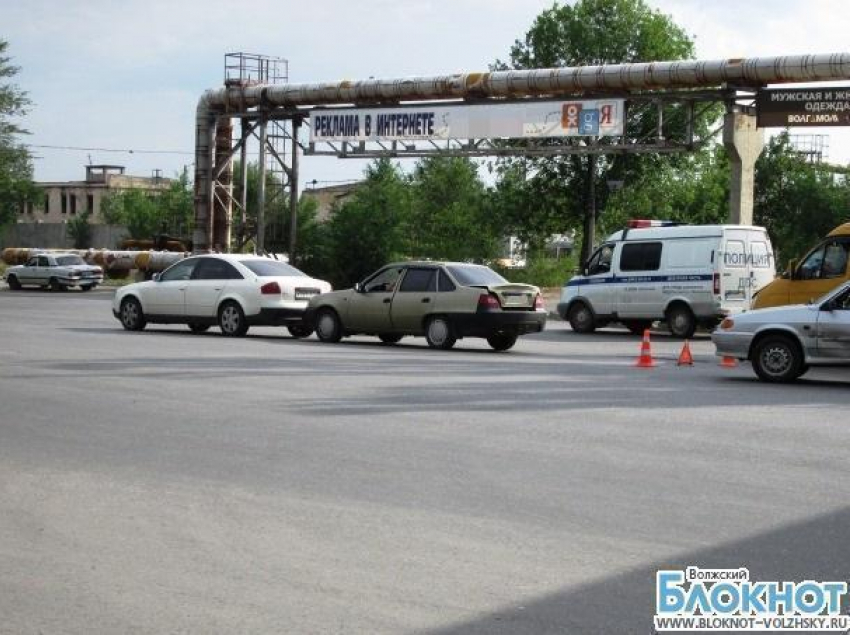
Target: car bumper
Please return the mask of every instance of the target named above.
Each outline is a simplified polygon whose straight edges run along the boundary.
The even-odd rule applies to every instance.
[[[102,283],[103,279],[103,276],[96,276],[94,277],[58,277],[57,279],[59,283],[69,286],[85,286]]]
[[[300,324],[304,321],[305,315],[305,309],[301,308],[261,308],[258,314],[247,317],[249,324],[257,326],[275,326]]]
[[[748,359],[750,347],[754,335],[750,333],[731,332],[718,330],[712,333],[712,340],[716,347],[716,356],[733,357],[739,359]]]
[[[496,333],[510,333],[520,335],[540,332],[544,330],[547,318],[546,311],[509,311],[488,313],[462,314],[451,317],[457,337],[487,337]]]

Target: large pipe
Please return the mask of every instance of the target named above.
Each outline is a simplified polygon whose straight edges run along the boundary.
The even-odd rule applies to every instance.
[[[850,53],[711,60],[688,60],[542,69],[465,73],[425,77],[276,85],[232,86],[206,91],[199,100],[196,115],[196,219],[195,248],[199,251],[208,250],[212,239],[210,196],[204,197],[211,187],[210,146],[214,137],[216,115],[262,106],[267,108],[454,99],[540,96],[588,92],[709,87],[725,84],[748,87],[779,83],[842,80],[850,79]]]
[[[6,248],[0,254],[0,258],[8,265],[16,265],[26,263],[30,256],[40,253],[51,252],[76,254],[83,258],[88,264],[98,265],[108,272],[128,272],[134,269],[145,272],[156,272],[161,271],[178,261],[191,255],[187,252],[147,251],[126,251],[99,249],[89,249],[85,250],[65,249],[11,248]]]
[[[850,53],[714,60],[688,60],[542,69],[466,73],[439,76],[300,84],[224,88],[209,92],[205,96],[213,107],[242,106],[253,107],[262,102],[271,106],[296,106],[391,101],[455,99],[474,97],[522,97],[590,91],[664,89],[717,86],[724,83],[747,86],[777,83],[837,80],[850,79]]]

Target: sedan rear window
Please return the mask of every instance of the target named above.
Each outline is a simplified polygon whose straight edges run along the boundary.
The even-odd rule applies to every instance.
[[[258,259],[254,260],[242,260],[241,263],[259,277],[282,276],[298,276],[307,277],[305,273],[286,263],[279,261],[267,259]]]
[[[446,268],[459,283],[466,286],[475,286],[497,284],[506,284],[507,280],[486,266],[480,265],[451,265]]]

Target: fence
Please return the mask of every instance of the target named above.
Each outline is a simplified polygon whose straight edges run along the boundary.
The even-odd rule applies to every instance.
[[[8,247],[37,248],[74,248],[74,240],[67,230],[67,223],[15,223],[0,230],[0,249]],[[90,228],[91,234],[90,247],[97,248],[116,249],[120,241],[128,236],[126,227],[119,225],[109,225],[91,224]]]

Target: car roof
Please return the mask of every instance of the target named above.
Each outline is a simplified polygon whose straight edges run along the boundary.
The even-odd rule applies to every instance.
[[[189,256],[193,258],[202,257],[209,257],[232,261],[258,260],[267,260],[273,262],[278,262],[294,266],[286,260],[274,258],[265,255],[251,254],[219,253],[198,253]]]
[[[470,266],[487,267],[487,265],[476,263],[471,263],[448,261],[424,260],[412,260],[408,261],[403,261],[388,263],[385,267],[406,266]]]

